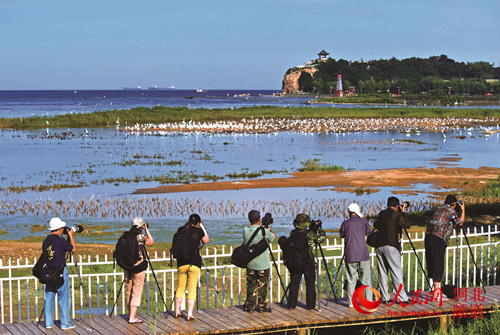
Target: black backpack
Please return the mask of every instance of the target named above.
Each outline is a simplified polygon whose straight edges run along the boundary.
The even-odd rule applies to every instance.
[[[131,273],[138,273],[143,271],[147,269],[148,265],[147,259],[143,261],[137,265],[135,265],[139,260],[139,245],[137,239],[137,234],[126,231],[118,240],[115,251],[113,252],[114,258],[116,262],[122,269],[126,270]]]
[[[190,232],[190,229],[182,225],[173,236],[172,247],[170,250],[171,257],[186,262],[191,262],[193,257],[194,252],[193,239]]]
[[[303,231],[305,232],[300,232],[295,231],[284,243],[283,249],[284,257],[284,264],[292,274],[293,273],[303,272],[309,264],[311,260],[309,253],[309,248],[307,236],[308,230]]]

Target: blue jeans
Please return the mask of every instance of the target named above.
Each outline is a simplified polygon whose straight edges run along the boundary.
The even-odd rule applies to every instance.
[[[70,300],[69,283],[69,276],[68,272],[67,267],[64,267],[63,275],[64,279],[64,284],[60,288],[56,289],[53,287],[46,285],[45,289],[45,293],[44,310],[46,327],[50,327],[54,325],[54,311],[55,297],[56,293],[58,294],[59,312],[60,313],[61,327],[63,329],[71,326],[70,315],[70,308],[71,304]]]

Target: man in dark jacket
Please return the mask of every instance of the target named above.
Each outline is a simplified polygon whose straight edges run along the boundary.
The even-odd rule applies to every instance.
[[[400,236],[402,232],[402,228],[410,228],[411,225],[406,214],[406,204],[400,205],[398,197],[389,197],[387,204],[388,208],[380,212],[376,221],[373,227],[379,230],[379,234],[376,244],[376,249],[379,277],[379,288],[383,302],[388,303],[390,299],[388,287],[388,272],[390,270],[393,284],[393,292],[395,293],[399,290],[398,302],[408,303],[408,297],[404,289],[403,282],[403,272],[401,266],[400,241]]]
[[[43,252],[47,252],[48,258],[47,266],[53,268],[63,266],[63,272],[64,282],[62,286],[56,287],[46,285],[45,290],[44,312],[45,316],[46,329],[50,329],[54,328],[54,319],[53,321],[55,296],[58,295],[59,309],[61,325],[61,329],[66,330],[76,328],[71,324],[70,315],[70,308],[71,304],[70,299],[69,284],[69,276],[65,260],[66,256],[66,252],[76,252],[76,246],[73,236],[74,232],[71,228],[66,230],[69,237],[69,242],[61,236],[65,230],[66,223],[57,217],[51,219],[49,229],[52,233],[47,236],[42,245]]]

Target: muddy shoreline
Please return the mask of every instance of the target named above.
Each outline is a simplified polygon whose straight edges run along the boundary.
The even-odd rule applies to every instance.
[[[439,167],[435,168],[411,168],[365,171],[323,172],[298,172],[291,174],[289,178],[250,179],[231,181],[162,186],[153,188],[138,189],[132,194],[155,194],[184,192],[230,190],[268,188],[303,187],[330,187],[336,191],[354,191],[358,188],[403,187],[418,183],[426,183],[435,185],[439,188],[448,189],[467,190],[477,187],[479,183],[485,182],[489,179],[496,179],[500,172],[500,168],[488,167],[482,167],[477,169],[469,168]]]

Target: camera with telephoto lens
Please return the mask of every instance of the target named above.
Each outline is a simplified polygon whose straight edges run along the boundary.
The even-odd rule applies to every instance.
[[[71,230],[75,233],[81,233],[84,229],[82,225],[76,225],[73,227],[64,227],[63,234],[68,235],[69,230]]]
[[[409,201],[403,201],[401,205],[399,205],[398,211],[402,211],[404,205],[406,211],[409,211],[411,204]]]
[[[270,213],[266,213],[264,217],[262,219],[261,224],[264,228],[268,228],[270,224],[274,223],[273,222],[273,219],[271,214]]]
[[[322,227],[322,221],[320,220],[311,220],[310,226],[310,230],[315,232],[320,228]]]

